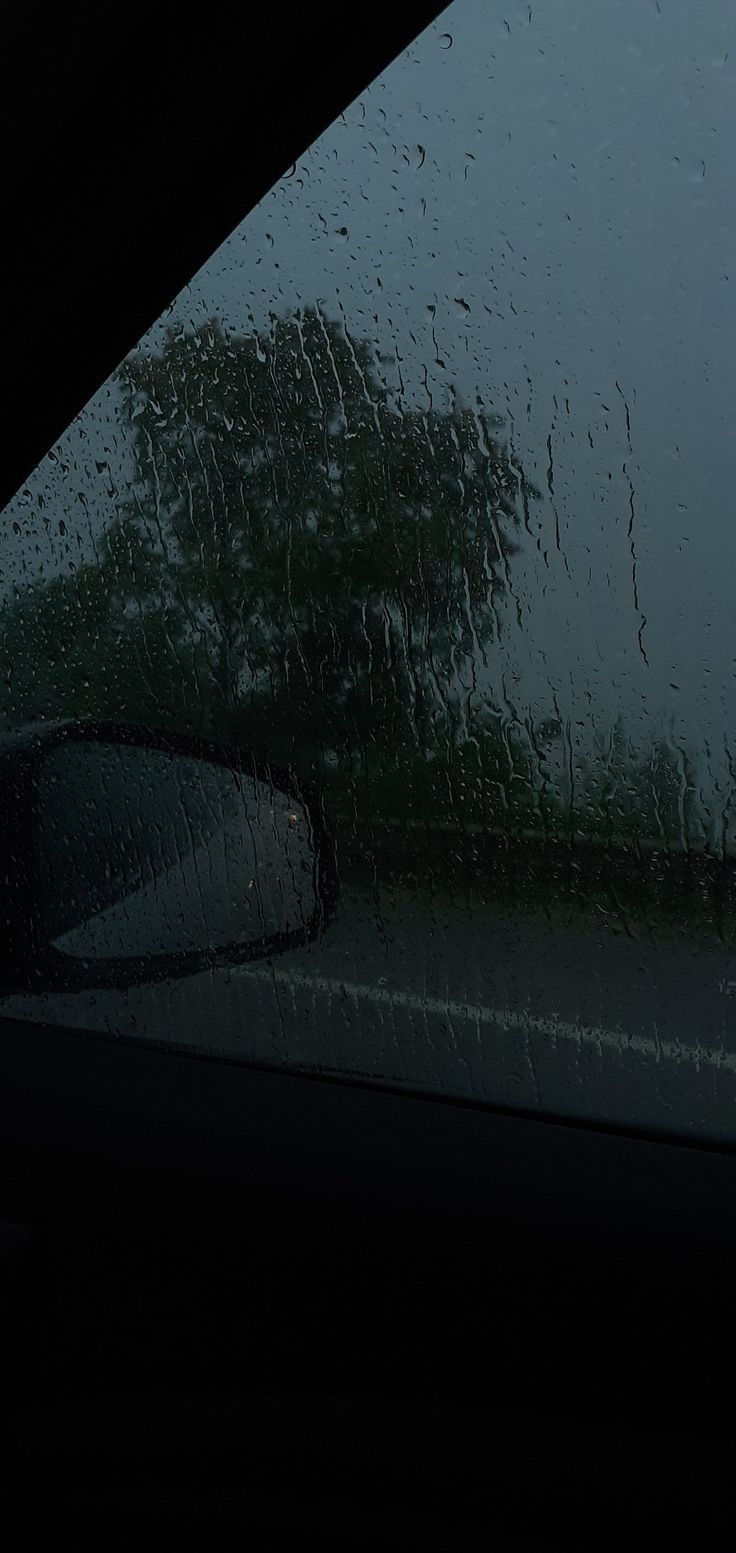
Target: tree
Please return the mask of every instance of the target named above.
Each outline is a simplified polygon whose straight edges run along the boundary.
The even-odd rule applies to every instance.
[[[121,534],[116,525],[101,545],[99,561],[24,588],[0,610],[0,657],[3,668],[0,693],[3,716],[14,724],[74,716],[150,722],[158,726],[189,727],[196,716],[194,664],[181,643],[176,651],[169,633],[166,610],[144,607],[142,599],[122,590],[117,555]],[[128,551],[125,565],[131,566],[132,554]]]
[[[229,339],[217,323],[169,334],[161,353],[131,356],[119,374],[130,424],[136,476],[114,543],[120,580],[129,570],[131,593],[140,597],[140,579],[145,577],[145,611],[166,613],[171,642],[194,656],[201,693],[208,686],[212,718],[258,731],[272,749],[315,750],[353,764],[426,762],[464,736],[480,665],[498,635],[497,601],[504,588],[522,510],[535,494],[516,463],[497,441],[497,424],[479,403],[421,410],[393,400],[373,349],[312,307],[295,316],[272,318],[269,334]],[[483,717],[481,696],[471,714]]]
[[[272,320],[268,333],[229,338],[218,324],[169,332],[160,352],[136,352],[118,373],[134,468],[129,494],[98,546],[98,561],[19,594],[2,613],[7,708],[16,719],[65,713],[142,718],[258,742],[274,761],[305,763],[401,812],[427,789],[435,812],[452,813],[477,786],[478,764],[493,793],[516,781],[512,815],[532,789],[532,752],[487,703],[481,674],[499,636],[499,612],[521,516],[536,493],[511,455],[498,443],[498,425],[480,402],[419,409],[389,392],[376,351],[314,308]]]
[[[580,835],[613,845],[645,843],[682,851],[703,845],[702,815],[699,810],[697,786],[693,761],[688,752],[678,747],[671,735],[654,739],[648,751],[638,752],[627,735],[623,720],[619,714],[597,753],[581,763],[573,826]]]

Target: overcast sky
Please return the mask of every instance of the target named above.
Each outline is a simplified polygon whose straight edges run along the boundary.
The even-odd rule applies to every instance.
[[[408,396],[441,400],[451,382],[498,410],[526,472],[546,493],[512,573],[523,625],[509,608],[503,647],[494,663],[495,695],[503,675],[521,709],[547,716],[554,702],[573,720],[606,724],[619,709],[637,736],[668,719],[692,748],[712,745],[714,770],[734,732],[735,443],[736,14],[730,0],[458,0],[320,140],[244,222],[176,301],[167,321],[218,316],[233,330],[265,326],[269,314],[316,301],[386,353],[399,353]],[[126,466],[113,389],[104,388],[8,510],[1,585],[56,571],[91,551],[95,535],[112,519]]]

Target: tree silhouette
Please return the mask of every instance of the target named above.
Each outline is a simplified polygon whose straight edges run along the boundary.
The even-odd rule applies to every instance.
[[[326,775],[334,793],[349,790],[352,810],[464,823],[474,819],[494,829],[630,844],[640,837],[687,847],[702,833],[692,762],[670,742],[659,740],[645,756],[632,747],[619,718],[603,746],[567,780],[545,753],[560,738],[560,723],[539,726],[490,704],[482,672],[500,637],[500,598],[508,586],[517,533],[536,492],[498,438],[498,424],[480,403],[421,408],[389,389],[376,350],[313,308],[272,319],[266,332],[231,338],[217,323],[169,332],[159,352],[137,351],[117,375],[132,458],[132,478],[115,522],[98,541],[98,561],[21,591],[0,613],[3,708],[14,720],[82,714],[144,720],[256,742],[273,759]]]
[[[144,607],[166,615],[169,640],[194,656],[200,689],[216,720],[234,720],[274,742],[353,756],[422,759],[453,742],[466,717],[467,695],[498,633],[497,601],[504,587],[521,513],[534,494],[520,469],[498,443],[495,423],[481,405],[421,410],[393,400],[371,347],[310,307],[297,316],[272,319],[268,334],[229,339],[218,324],[169,334],[161,353],[131,356],[119,373],[131,429],[136,479],[115,538],[117,578]]]
[[[576,832],[609,844],[636,843],[645,840],[660,846],[685,850],[703,845],[703,821],[699,806],[695,767],[689,752],[678,747],[673,737],[658,736],[644,754],[636,750],[627,735],[623,720],[619,714],[609,731],[605,746],[582,764],[574,818]]]
[[[98,561],[20,593],[0,616],[6,670],[5,703],[15,719],[69,713],[142,718],[258,742],[273,759],[349,776],[363,794],[378,780],[382,802],[404,806],[426,787],[444,791],[444,812],[457,801],[451,770],[466,790],[466,767],[479,763],[494,788],[514,780],[517,805],[531,779],[532,751],[520,738],[508,737],[478,682],[499,635],[499,606],[522,517],[537,494],[498,439],[498,424],[479,401],[469,406],[453,395],[447,408],[419,408],[389,390],[377,352],[313,307],[272,320],[267,333],[228,337],[218,323],[169,332],[159,352],[135,352],[117,374],[132,459],[132,478],[115,522],[98,542]]]

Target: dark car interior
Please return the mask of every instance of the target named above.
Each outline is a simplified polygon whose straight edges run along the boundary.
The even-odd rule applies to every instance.
[[[736,1161],[729,1147],[427,1097],[333,1077],[303,1077],[5,1017],[0,1020],[0,1299],[3,1316],[4,1508],[12,1547],[49,1532],[111,1546],[191,1534],[218,1547],[246,1534],[256,1548],[289,1547],[310,1534],[321,1548],[573,1549],[719,1546],[732,1511]],[[0,24],[4,137],[2,278],[5,399],[2,500],[6,502],[108,374],[225,236],[327,125],[443,8],[429,3],[346,8],[316,0],[299,8],[215,5],[194,17],[132,2],[122,8],[7,6]],[[1,871],[6,902],[18,897],[16,813],[4,787]],[[2,949],[6,983],[20,951]]]

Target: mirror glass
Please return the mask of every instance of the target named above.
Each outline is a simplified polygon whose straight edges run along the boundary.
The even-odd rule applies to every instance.
[[[69,741],[51,751],[41,772],[39,797],[40,907],[43,933],[61,952],[89,959],[154,956],[255,944],[307,926],[317,910],[313,843],[305,806],[261,777],[198,757],[124,744]]]

